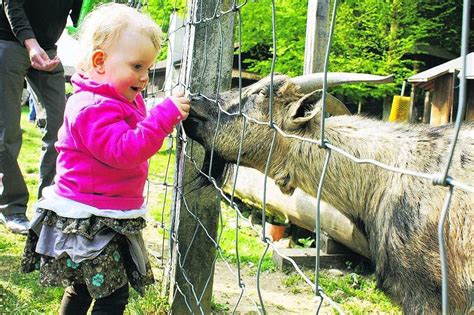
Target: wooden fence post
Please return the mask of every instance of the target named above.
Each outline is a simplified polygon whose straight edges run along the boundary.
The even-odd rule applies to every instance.
[[[305,47],[304,64],[303,74],[309,74],[317,72],[322,72],[324,68],[324,62],[328,39],[329,31],[328,27],[329,25],[329,0],[308,0],[308,6]]]
[[[203,187],[197,187],[196,177],[200,176],[194,164],[184,157],[183,145],[179,144],[176,152],[178,171],[176,176],[178,188],[182,193],[175,194],[175,206],[174,227],[172,244],[172,262],[170,298],[171,314],[190,314],[188,313],[207,314],[211,313],[211,304],[214,268],[216,249],[214,242],[209,238],[216,239],[220,209],[220,198],[217,191],[211,183]],[[234,13],[230,12],[215,19],[215,14],[229,10],[231,1],[203,0],[191,1],[189,10],[193,15],[189,17],[191,23],[186,25],[185,52],[182,66],[186,72],[184,81],[189,88],[191,93],[200,93],[210,96],[219,91],[224,91],[230,88],[233,56]],[[204,149],[197,143],[188,138],[186,143],[188,155],[192,150],[192,155],[198,167],[202,166],[204,155]]]

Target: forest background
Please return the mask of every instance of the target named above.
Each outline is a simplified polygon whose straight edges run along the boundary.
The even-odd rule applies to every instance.
[[[412,75],[434,65],[425,62],[432,55],[435,63],[447,58],[457,58],[460,54],[460,46],[462,11],[463,0],[338,0],[337,16],[329,61],[329,71],[366,73],[382,75],[393,74],[395,79],[393,84],[373,86],[367,85],[345,85],[333,89],[332,93],[347,102],[383,101],[385,97],[400,93],[402,82]],[[242,67],[247,71],[266,76],[271,72],[273,50],[272,43],[272,0],[248,0],[241,9],[242,29],[240,50],[242,54]],[[276,50],[277,57],[274,71],[292,76],[300,75],[303,71],[307,10],[308,0],[275,0]],[[180,0],[166,2],[162,0],[148,0],[147,10],[162,27],[165,33],[168,29],[170,11],[185,12],[186,1]],[[469,51],[474,49],[474,32],[470,32]],[[239,52],[239,44],[236,39],[235,53]],[[471,30],[474,25],[471,18]],[[329,6],[333,8],[333,0]],[[236,28],[236,38],[239,32]]]

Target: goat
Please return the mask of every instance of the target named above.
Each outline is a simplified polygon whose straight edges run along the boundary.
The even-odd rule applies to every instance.
[[[441,186],[435,186],[427,179],[388,171],[371,164],[357,164],[337,153],[332,153],[322,192],[322,199],[340,210],[366,233],[378,287],[399,304],[407,314],[438,314],[441,308],[441,276],[440,257],[436,230],[447,189]],[[283,192],[290,193],[297,187],[314,196],[320,177],[326,152],[313,142],[303,141],[298,138],[318,139],[321,124],[320,117],[321,90],[307,91],[310,86],[318,86],[308,81],[308,77],[290,78],[286,76],[274,76],[273,81],[266,78],[243,90],[240,97],[237,89],[219,94],[218,107],[215,101],[202,96],[193,97],[190,115],[183,125],[186,134],[227,163],[237,163],[242,129],[246,120],[240,164],[265,172],[266,163],[274,135],[275,139],[268,172]],[[446,162],[446,153],[453,136],[453,125],[434,127],[418,124],[388,123],[358,116],[341,115],[325,119],[325,137],[328,142],[359,158],[373,159],[395,167],[429,173],[441,172]],[[474,194],[455,188],[444,229],[447,246],[450,312],[461,313],[472,310],[474,271]],[[468,183],[474,179],[474,122],[465,122],[460,132],[449,175],[458,181]],[[299,137],[285,137],[267,124],[253,123],[249,120],[269,122],[270,83],[273,83],[272,120],[285,134]],[[328,109],[338,108],[337,99],[328,94]],[[330,77],[329,85],[340,83]],[[224,110],[219,115],[219,107]]]

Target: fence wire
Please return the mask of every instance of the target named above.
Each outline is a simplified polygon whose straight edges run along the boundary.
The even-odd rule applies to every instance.
[[[288,261],[315,295],[314,306],[315,313],[319,313],[323,302],[342,315],[344,312],[343,308],[327,295],[319,283],[319,274],[320,222],[319,217],[321,194],[324,187],[324,177],[333,153],[337,154],[359,164],[370,164],[390,172],[413,176],[437,185],[448,186],[447,192],[438,227],[443,280],[442,299],[443,313],[447,313],[448,307],[447,282],[447,264],[443,231],[444,222],[448,212],[451,199],[454,189],[474,193],[474,186],[470,183],[461,182],[448,175],[461,124],[465,103],[465,72],[461,71],[461,90],[453,140],[447,152],[448,159],[445,168],[438,173],[431,174],[389,165],[373,159],[355,156],[329,142],[325,135],[324,114],[327,79],[325,75],[323,86],[323,110],[321,114],[321,124],[320,139],[310,139],[285,133],[273,120],[273,84],[270,84],[269,121],[260,121],[249,116],[242,111],[242,18],[241,8],[247,5],[247,1],[233,1],[230,9],[224,11],[222,2],[217,0],[213,14],[206,16],[195,12],[187,9],[192,3],[175,1],[172,11],[182,13],[182,22],[173,23],[172,18],[166,36],[165,45],[169,45],[168,54],[174,54],[170,41],[178,33],[196,26],[220,19],[227,14],[234,14],[237,20],[236,27],[239,97],[238,112],[227,112],[219,101],[220,85],[219,80],[216,96],[204,95],[199,92],[190,95],[191,99],[197,95],[212,102],[219,110],[217,127],[214,131],[214,142],[219,133],[221,122],[221,115],[238,116],[243,122],[243,126],[239,133],[240,141],[231,194],[224,193],[221,185],[212,175],[214,151],[214,144],[211,150],[209,171],[203,170],[194,157],[193,146],[181,126],[169,139],[167,147],[150,160],[150,174],[147,187],[147,203],[154,217],[152,224],[159,232],[160,245],[155,248],[150,248],[150,253],[155,257],[161,272],[162,287],[165,295],[170,293],[171,305],[178,295],[183,298],[189,313],[206,313],[201,304],[207,288],[212,285],[214,268],[218,261],[222,261],[230,276],[235,279],[235,285],[239,291],[237,300],[231,305],[232,313],[238,313],[245,299],[259,314],[267,314],[264,299],[265,289],[261,287],[262,266],[264,258],[270,249]],[[319,184],[315,189],[317,203],[315,228],[317,257],[313,277],[308,275],[292,258],[286,256],[272,240],[265,236],[267,181],[276,135],[305,142],[326,151],[325,160]],[[244,214],[244,210],[237,204],[235,193],[241,158],[244,149],[243,142],[244,136],[250,124],[267,125],[272,131],[272,140],[265,167],[263,202],[261,213],[262,229],[256,228]],[[215,237],[187,200],[187,192],[183,191],[180,176],[181,169],[175,169],[176,151],[179,147],[184,152],[183,156],[191,162],[197,173],[208,180],[225,203],[234,211],[232,216],[223,210],[219,214],[219,227]],[[216,251],[212,263],[211,273],[207,275],[203,290],[198,292],[187,273],[185,265],[196,241],[196,235],[202,230]],[[244,223],[259,234],[262,250],[255,274],[257,297],[249,292],[250,285],[244,281],[239,239],[241,235],[241,227]],[[151,84],[147,92],[148,103],[153,104],[177,88],[191,89],[184,79],[191,64],[182,63],[175,77],[181,78],[174,82],[166,78],[162,86]],[[195,221],[193,236],[188,244],[180,244],[176,229],[178,219],[175,206],[177,198],[182,200],[182,207]],[[221,247],[221,243],[224,227],[233,219],[235,231],[235,261],[231,261]],[[275,1],[272,1],[272,59],[270,82],[273,82],[275,65],[277,61],[276,44]],[[331,39],[336,18],[338,0],[335,0],[324,69],[327,74]],[[173,282],[174,272],[177,268],[183,276],[187,285]],[[149,10],[149,4],[142,1],[127,1],[142,10]],[[467,35],[463,32],[463,69],[465,69],[465,60]],[[150,81],[155,82],[159,69],[154,70]],[[156,164],[165,169],[164,175],[155,170]],[[157,1],[158,9],[165,9],[164,1]],[[183,48],[179,61],[186,61]],[[470,1],[464,1],[465,12],[470,5]],[[204,51],[203,59],[206,65],[208,51]],[[224,34],[220,32],[221,52]],[[173,248],[177,248],[177,257],[173,258]],[[200,81],[207,80],[202,72]],[[221,77],[219,65],[217,78]],[[189,42],[190,38],[185,38],[185,44]],[[470,18],[468,14],[462,20]],[[198,305],[197,311],[192,305]],[[172,261],[178,262],[174,267]]]

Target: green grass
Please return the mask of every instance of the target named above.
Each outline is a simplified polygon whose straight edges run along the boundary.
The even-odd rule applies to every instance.
[[[363,314],[376,311],[379,313],[400,313],[399,307],[394,306],[390,300],[380,291],[376,287],[376,282],[374,276],[363,276],[353,273],[349,273],[341,277],[334,277],[325,272],[322,272],[320,278],[320,285],[323,289],[325,293],[329,296],[336,302],[343,305],[345,311],[354,314]],[[310,278],[314,279],[314,275]]]
[[[7,232],[3,224],[0,229],[0,299],[3,303],[0,307],[6,314],[52,314],[57,313],[63,290],[59,288],[45,288],[38,285],[38,272],[34,272],[29,274],[24,274],[19,271],[20,259],[22,253],[25,237]]]
[[[19,269],[21,256],[23,251],[25,236],[13,234],[7,231],[6,227],[0,224],[0,303],[0,309],[2,313],[8,314],[12,313],[19,314],[56,314],[58,309],[63,290],[59,288],[45,288],[38,285],[38,273],[22,274]],[[28,107],[23,107],[22,117],[23,139],[23,143],[19,161],[21,167],[30,192],[30,205],[36,201],[36,197],[38,184],[38,172],[41,138],[41,134],[33,124],[28,123],[27,118]],[[31,205],[28,210],[29,216],[31,216]]]
[[[253,268],[255,273],[258,265],[260,258],[264,251],[266,246],[260,239],[259,234],[251,228],[241,224],[239,227],[238,244],[239,258],[241,263]],[[224,218],[223,226],[221,227],[222,231],[220,242],[220,247],[222,251],[222,255],[230,262],[236,264],[237,262],[236,246],[235,223],[235,212],[233,209],[229,208],[227,204],[221,202],[221,207]],[[268,250],[262,262],[261,271],[274,271],[276,268],[272,260],[272,251]]]

